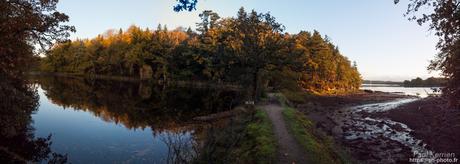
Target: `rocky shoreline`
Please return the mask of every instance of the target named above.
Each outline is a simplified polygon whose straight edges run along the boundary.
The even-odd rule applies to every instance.
[[[374,117],[387,118],[408,125],[413,130],[413,135],[422,140],[427,144],[427,148],[440,153],[455,153],[459,158],[460,152],[460,110],[449,108],[447,104],[447,101],[440,97],[430,97],[402,105],[392,110],[373,114]]]
[[[313,100],[306,104],[298,105],[299,109],[315,122],[317,127],[335,139],[337,143],[347,150],[352,158],[360,163],[409,163],[409,158],[416,158],[413,153],[432,153],[432,149],[436,152],[457,153],[459,145],[458,143],[460,131],[460,112],[449,110],[440,110],[440,108],[447,109],[441,104],[445,104],[438,99],[432,98],[421,99],[417,97],[403,95],[395,93],[375,92],[362,92],[356,94],[336,96],[315,97]],[[427,132],[427,123],[432,130]],[[434,110],[434,106],[437,106],[437,110]],[[443,142],[440,144],[432,142]],[[418,120],[413,118],[418,116]],[[445,134],[439,134],[440,131]],[[421,120],[426,122],[420,123]]]

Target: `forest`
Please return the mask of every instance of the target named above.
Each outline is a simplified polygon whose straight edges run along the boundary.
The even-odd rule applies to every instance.
[[[442,87],[446,85],[447,83],[447,79],[443,78],[438,78],[432,77],[425,79],[425,80],[419,77],[416,78],[411,80],[406,80],[403,82],[403,86],[406,87]]]
[[[395,4],[407,5],[404,17],[421,25],[427,25],[432,33],[438,37],[437,53],[428,66],[429,71],[440,71],[442,78],[418,78],[401,82],[392,82],[387,78],[376,81],[363,81],[356,63],[346,57],[332,39],[316,30],[289,32],[270,12],[294,19],[294,25],[307,25],[328,31],[305,16],[314,16],[327,23],[330,28],[345,31],[352,38],[382,47],[386,45],[407,44],[407,49],[422,47],[417,37],[412,42],[380,42],[383,35],[396,34],[406,26],[390,26],[400,19],[375,19],[383,13],[388,14],[390,10],[371,11],[372,7],[385,8],[378,2],[343,3],[335,2],[336,8],[328,2],[285,3],[292,6],[285,14],[280,2],[256,1],[255,10],[263,10],[267,5],[269,13],[246,11],[242,6],[234,17],[222,17],[216,12],[196,7],[199,0],[171,0],[177,3],[170,8],[176,12],[200,12],[196,28],[188,27],[170,28],[160,24],[151,28],[134,25],[126,28],[103,30],[99,24],[85,24],[101,34],[91,38],[67,39],[86,31],[85,25],[75,21],[83,17],[85,23],[107,21],[114,29],[121,26],[114,19],[145,24],[132,18],[145,16],[140,7],[146,6],[147,11],[156,11],[151,16],[159,13],[144,2],[99,4],[52,0],[0,0],[0,161],[7,163],[401,163],[428,161],[458,162],[460,138],[460,66],[460,0],[394,0]],[[374,20],[385,23],[390,32],[371,35],[372,39],[360,39],[364,34],[354,22],[361,22],[367,30],[376,28]],[[377,62],[386,57],[372,54],[378,50],[361,43],[350,41],[352,46],[346,49],[371,50],[367,55]],[[104,9],[112,10],[118,6],[124,11],[117,11],[124,16],[129,12],[135,15],[126,19]],[[106,18],[86,17],[90,7],[94,7],[98,16],[108,14]],[[357,13],[360,17],[348,16],[335,9],[343,9]],[[218,2],[226,8],[238,1]],[[204,5],[217,11],[223,11],[219,6]],[[296,11],[293,7],[299,7],[314,14]],[[404,63],[403,68],[407,68],[405,58],[396,58]],[[413,36],[405,33],[398,38]],[[365,4],[366,10],[360,10],[361,4]],[[155,7],[164,2],[155,1]],[[391,85],[364,85],[360,83]],[[383,50],[387,55],[394,51]],[[349,25],[353,30],[343,30]],[[329,13],[338,14],[330,18]],[[371,19],[360,19],[364,15]],[[249,6],[244,3],[235,5]],[[404,55],[411,55],[404,50]]]
[[[244,86],[249,86],[256,94],[269,87],[279,89],[305,90],[317,93],[350,91],[358,89],[362,81],[356,65],[340,53],[339,48],[331,42],[327,36],[323,37],[318,31],[310,32],[304,31],[294,34],[284,32],[284,26],[276,21],[274,17],[268,13],[246,12],[242,7],[238,12],[236,17],[222,18],[215,12],[208,10],[203,12],[199,15],[202,21],[197,24],[197,30],[180,27],[170,31],[166,26],[158,25],[157,29],[141,28],[134,25],[125,30],[109,30],[102,34],[90,39],[80,39],[59,43],[52,48],[40,62],[40,70],[46,72],[52,72],[82,75],[102,75],[135,77],[146,80],[151,80],[162,83],[179,80],[188,81],[209,81],[221,83],[237,83]]]

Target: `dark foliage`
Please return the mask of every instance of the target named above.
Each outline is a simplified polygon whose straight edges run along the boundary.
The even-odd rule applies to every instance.
[[[4,79],[0,80],[0,157],[0,161],[11,163],[22,163],[48,161],[52,163],[65,163],[67,159],[66,155],[57,154],[52,152],[50,148],[51,142],[51,135],[45,138],[35,137],[33,127],[31,127],[32,123],[32,119],[31,114],[37,110],[38,104],[38,96],[36,89],[33,85],[27,85],[24,80],[10,78],[12,79]]]
[[[447,79],[443,78],[437,78],[431,77],[424,80],[418,77],[409,81],[410,80],[405,80],[403,83],[404,87],[442,87],[446,85],[447,83]]]
[[[4,0],[0,2],[0,71],[2,78],[7,78],[3,76],[16,76],[20,75],[31,59],[34,53],[34,45],[39,45],[44,50],[55,41],[62,41],[69,35],[68,32],[75,29],[71,26],[63,25],[60,23],[68,21],[68,16],[55,10],[58,0]]]
[[[31,114],[37,110],[38,102],[38,97],[35,87],[27,83],[23,78],[22,74],[29,67],[32,60],[38,60],[32,56],[38,52],[42,52],[48,48],[53,42],[63,40],[69,36],[68,31],[74,31],[73,27],[60,24],[64,22],[68,21],[68,16],[55,10],[58,0],[2,0],[0,3],[0,161],[11,163],[25,163],[45,161],[49,160],[50,163],[65,163],[67,159],[65,155],[53,153],[50,148],[51,142],[51,136],[44,138],[36,138],[31,123],[32,121]],[[38,45],[41,47],[41,51],[34,48]]]
[[[173,10],[177,12],[184,11],[191,11],[196,10],[196,6],[198,2],[198,0],[175,0],[179,3],[177,4],[173,7]]]
[[[406,14],[409,18],[409,20],[415,20],[420,25],[428,23],[430,27],[435,33],[439,37],[439,41],[437,47],[440,52],[436,55],[435,59],[431,61],[429,68],[431,70],[438,70],[442,71],[443,75],[449,79],[449,81],[443,91],[444,95],[450,98],[450,104],[454,107],[460,107],[460,1],[456,0],[410,0]],[[425,7],[431,10],[427,13],[422,13],[426,8]],[[399,0],[395,0],[395,3],[399,3]]]

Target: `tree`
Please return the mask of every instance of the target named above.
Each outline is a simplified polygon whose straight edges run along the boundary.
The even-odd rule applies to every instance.
[[[201,32],[201,34],[204,34],[208,32],[208,30],[214,28],[217,24],[218,19],[220,19],[220,16],[216,13],[211,10],[206,10],[199,14],[199,16],[202,21],[201,23],[197,23],[197,31]]]
[[[224,35],[229,35],[233,37],[227,37],[225,42],[230,43],[228,49],[232,51],[232,53],[241,65],[241,67],[246,69],[246,75],[252,78],[252,98],[257,101],[259,93],[259,89],[261,74],[264,71],[268,71],[272,65],[276,64],[277,55],[280,55],[279,50],[282,50],[281,44],[283,36],[284,35],[280,33],[285,29],[280,23],[276,22],[276,19],[268,13],[258,13],[253,10],[249,15],[243,8],[240,8],[236,18],[230,18],[230,26]]]
[[[440,51],[432,61],[428,68],[431,70],[438,70],[442,71],[443,75],[449,79],[448,85],[443,89],[443,94],[450,97],[450,104],[455,107],[460,107],[460,1],[456,0],[410,0],[407,11],[405,15],[409,17],[409,20],[415,20],[420,25],[428,23],[431,30],[434,30],[439,39],[437,47]],[[422,7],[428,7],[434,10],[431,12],[418,14],[422,11]],[[399,3],[399,0],[395,0],[394,3]]]
[[[66,157],[52,152],[50,147],[51,143],[51,137],[41,138],[34,135],[33,130],[30,126],[32,119],[31,114],[37,111],[38,102],[38,94],[36,88],[26,83],[22,76],[29,63],[34,59],[34,55],[49,48],[53,42],[63,41],[69,36],[69,32],[74,30],[73,26],[62,25],[61,23],[68,21],[68,16],[55,10],[58,0],[4,0],[0,2],[0,92],[0,130],[0,161],[4,161],[8,163],[37,163],[44,160],[48,160],[51,162],[66,162]],[[35,49],[38,44],[41,48],[39,52]]]
[[[44,50],[50,46],[53,42],[65,40],[69,35],[69,31],[75,31],[73,26],[62,25],[62,22],[68,22],[68,16],[55,10],[58,0],[9,0],[0,2],[0,63],[0,72],[1,76],[7,75],[11,77],[20,75],[23,70],[22,68],[34,54],[34,46],[38,44]]]
[[[341,54],[338,48],[318,32],[301,32],[297,34],[282,33],[284,28],[271,14],[258,13],[254,11],[247,13],[242,7],[235,18],[220,18],[217,13],[210,11],[205,11],[201,14],[202,22],[198,24],[197,33],[191,29],[179,28],[169,30],[161,25],[154,31],[133,26],[126,30],[109,30],[102,35],[92,39],[78,40],[56,45],[47,55],[42,64],[47,71],[83,74],[96,74],[122,76],[134,76],[154,79],[160,82],[167,82],[171,80],[224,82],[247,86],[248,98],[257,100],[261,92],[270,87],[280,90],[289,90],[293,92],[301,92],[306,91],[318,93],[330,93],[355,90],[360,87],[361,80],[357,67]]]
[[[416,78],[411,80],[405,80],[403,83],[404,87],[441,87],[445,85],[446,83],[446,79],[444,78],[439,78],[431,77],[424,80],[419,77]]]
[[[357,68],[356,63],[352,64],[347,58],[341,55],[339,49],[326,38],[322,37],[319,32],[315,31],[312,34],[308,32],[302,31],[292,37],[290,54],[297,58],[293,61],[301,61],[301,63],[291,63],[292,66],[296,65],[295,71],[300,73],[298,82],[301,87],[309,91],[318,93],[327,92],[332,93],[359,89],[361,82],[361,78]]]

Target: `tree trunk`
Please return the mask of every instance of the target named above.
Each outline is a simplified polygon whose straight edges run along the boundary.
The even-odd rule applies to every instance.
[[[122,76],[125,75],[124,72],[123,65],[120,61],[119,65],[119,69]]]
[[[252,97],[254,102],[257,102],[259,97],[258,96],[258,79],[259,69],[256,69],[253,74],[253,88]]]
[[[140,79],[143,80],[151,79],[153,74],[152,68],[148,65],[143,65],[141,69],[140,70]]]
[[[167,68],[164,64],[163,66],[163,72],[162,70],[163,74],[163,84],[167,84]]]

